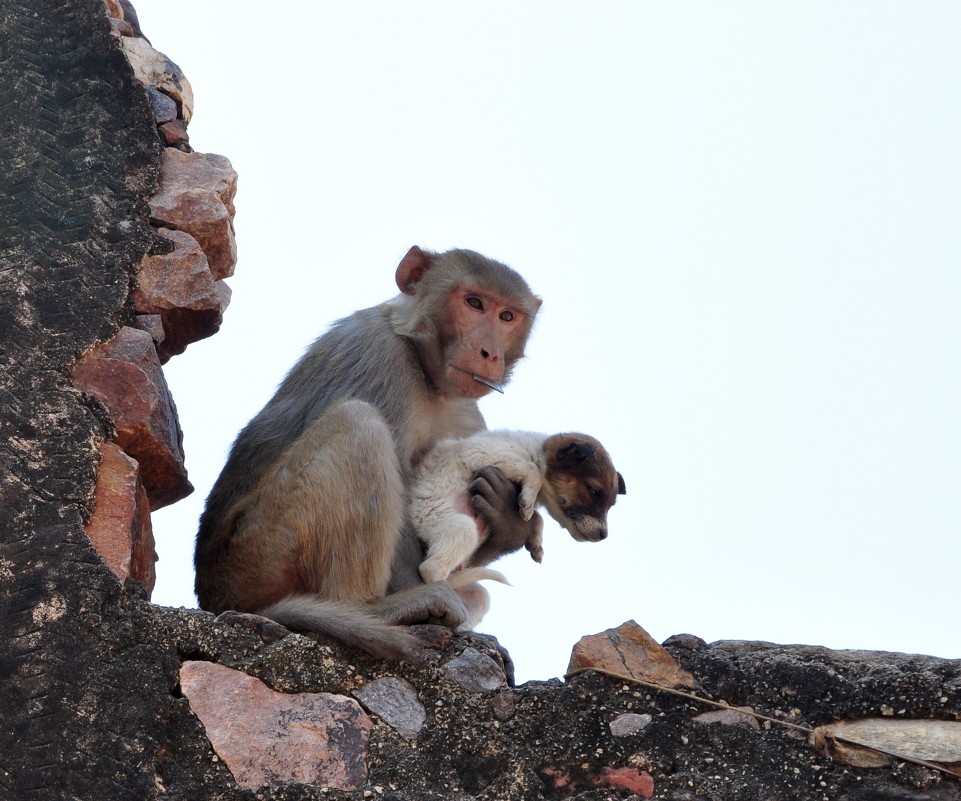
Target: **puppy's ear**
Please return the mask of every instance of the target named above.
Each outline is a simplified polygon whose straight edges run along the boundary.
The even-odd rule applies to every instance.
[[[626,495],[626,487],[624,479],[622,475],[618,471],[617,473],[618,487],[617,494],[622,495]]]
[[[589,442],[576,440],[560,449],[557,454],[559,462],[563,464],[573,464],[591,458],[597,452],[597,445]]]

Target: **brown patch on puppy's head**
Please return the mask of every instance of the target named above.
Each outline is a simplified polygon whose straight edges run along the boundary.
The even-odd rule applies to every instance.
[[[566,529],[576,541],[600,541],[607,537],[607,513],[616,501],[617,495],[626,493],[624,479],[614,468],[610,455],[595,438],[579,433],[556,434],[546,440],[544,446],[547,466],[543,491],[547,508],[552,517]]]

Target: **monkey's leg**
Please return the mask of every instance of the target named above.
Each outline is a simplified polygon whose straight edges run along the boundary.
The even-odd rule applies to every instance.
[[[386,593],[392,556],[404,521],[406,498],[391,432],[376,408],[365,402],[350,400],[336,403],[311,423],[263,478],[242,521],[245,540],[271,543],[281,551],[275,558],[284,562],[279,572],[298,576],[298,585],[284,592],[308,592],[328,600],[364,602]],[[268,584],[274,582],[271,576],[264,576]]]

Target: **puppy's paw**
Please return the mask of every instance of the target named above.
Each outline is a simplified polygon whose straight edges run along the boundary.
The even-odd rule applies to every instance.
[[[543,547],[538,543],[527,543],[526,548],[530,552],[532,560],[539,564],[542,563],[544,552]]]

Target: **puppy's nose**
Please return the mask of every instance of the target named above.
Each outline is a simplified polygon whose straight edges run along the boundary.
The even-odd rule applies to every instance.
[[[608,533],[606,529],[600,529],[598,532],[598,541],[600,541],[606,539],[608,535]]]

